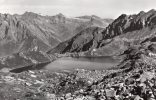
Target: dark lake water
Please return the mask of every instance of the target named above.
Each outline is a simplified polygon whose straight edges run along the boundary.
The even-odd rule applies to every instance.
[[[96,70],[108,69],[111,67],[109,66],[114,66],[118,64],[119,60],[120,59],[115,59],[112,57],[108,56],[106,57],[77,57],[79,58],[66,57],[58,59],[55,61],[47,65],[42,69],[45,69],[55,71],[67,70],[80,69],[86,69],[93,70],[97,69]]]

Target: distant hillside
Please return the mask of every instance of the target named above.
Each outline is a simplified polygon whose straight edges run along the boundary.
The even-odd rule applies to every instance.
[[[75,17],[83,20],[92,20],[90,21],[94,24],[92,25],[95,26],[105,28],[106,27],[113,22],[113,19],[103,19],[95,15],[89,16],[85,15],[87,16],[83,16]]]
[[[45,53],[40,51],[37,51],[39,50],[35,48],[30,50],[29,50],[25,52],[18,53],[4,57],[0,57],[0,69],[5,68],[13,69],[15,68],[19,68],[32,65],[36,65],[42,63],[47,63],[51,61],[50,57]]]

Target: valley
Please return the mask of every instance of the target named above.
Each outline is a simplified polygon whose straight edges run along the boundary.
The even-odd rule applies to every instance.
[[[0,99],[10,100],[10,98],[24,100],[86,100],[84,99],[93,100],[156,100],[156,82],[156,69],[155,71],[156,61],[155,57],[156,49],[156,11],[153,9],[146,12],[142,11],[137,14],[129,15],[123,14],[111,22],[110,19],[104,20],[94,15],[90,16],[84,16],[72,18],[67,18],[62,14],[54,16],[43,16],[33,13],[27,12],[22,15],[2,15],[0,38],[0,51],[2,55],[0,59],[0,75],[1,73],[0,82]],[[12,18],[21,21],[17,22],[9,22]],[[8,46],[11,48],[10,51],[4,50]],[[17,30],[13,35],[12,29]],[[16,25],[10,27],[11,23]],[[5,32],[2,31],[4,27]]]

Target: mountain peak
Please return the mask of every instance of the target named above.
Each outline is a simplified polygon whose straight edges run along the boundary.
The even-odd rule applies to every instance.
[[[101,19],[101,18],[95,15],[86,15],[77,17],[75,18],[87,19]]]
[[[128,16],[129,15],[123,14],[122,14],[118,17],[120,18],[124,18]]]
[[[141,11],[140,11],[138,15],[142,15],[146,13],[147,12]]]
[[[152,9],[147,12],[149,13],[156,13],[156,10],[154,9]]]
[[[101,19],[101,18],[95,15],[91,15],[91,18]]]
[[[156,15],[156,10],[152,9],[150,10],[146,13],[146,16]]]
[[[29,18],[35,18],[39,16],[38,14],[31,12],[25,12],[22,16]]]
[[[66,16],[61,13],[58,14],[56,14],[55,17],[64,18]]]

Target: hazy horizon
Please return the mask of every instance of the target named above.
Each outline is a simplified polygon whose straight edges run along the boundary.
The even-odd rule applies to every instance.
[[[96,15],[103,18],[115,18],[124,13],[127,14],[131,14],[138,13],[141,11],[147,11],[151,9],[156,9],[156,1],[154,0],[50,0],[52,1],[48,0],[0,0],[0,13],[18,14],[22,14],[27,11],[37,13],[43,15],[47,15],[51,16],[56,14],[61,13],[68,17],[73,17],[87,15]]]

